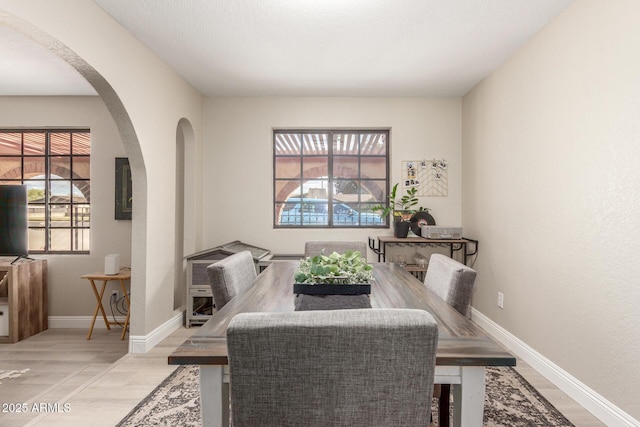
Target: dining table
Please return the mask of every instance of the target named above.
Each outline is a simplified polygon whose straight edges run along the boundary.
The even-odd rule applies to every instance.
[[[401,266],[395,263],[372,263],[374,280],[371,285],[370,304],[372,308],[403,308],[424,310],[430,313],[437,322],[439,334],[437,349],[434,384],[450,384],[453,396],[453,425],[469,427],[482,426],[485,394],[485,366],[515,366],[517,359],[471,320],[454,309]],[[226,332],[228,324],[236,314],[250,312],[290,312],[295,310],[295,295],[293,291],[294,275],[298,266],[298,261],[275,261],[259,274],[250,288],[233,298],[168,356],[169,365],[198,365],[200,369],[201,414],[204,427],[228,425],[229,403],[228,389],[229,385],[228,355],[226,343]]]

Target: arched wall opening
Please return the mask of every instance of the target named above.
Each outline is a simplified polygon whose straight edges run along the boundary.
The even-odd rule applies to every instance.
[[[0,22],[24,34],[37,43],[44,47],[75,68],[94,88],[110,113],[121,137],[131,168],[133,187],[133,192],[135,199],[131,232],[131,265],[132,269],[130,335],[143,335],[145,331],[146,308],[144,302],[146,297],[145,280],[146,275],[147,181],[147,174],[140,144],[131,119],[122,101],[114,89],[105,78],[86,61],[58,40],[44,31],[21,19],[0,11]]]
[[[175,149],[176,167],[175,186],[176,190],[175,211],[175,259],[174,310],[181,310],[186,303],[186,262],[184,257],[193,251],[194,247],[193,243],[195,235],[194,221],[187,221],[193,216],[194,202],[186,203],[187,198],[193,197],[193,191],[186,192],[186,188],[193,188],[193,185],[187,186],[187,182],[192,183],[195,178],[191,175],[194,169],[187,166],[192,160],[195,142],[193,127],[188,119],[182,118],[178,123],[176,130],[176,145]]]

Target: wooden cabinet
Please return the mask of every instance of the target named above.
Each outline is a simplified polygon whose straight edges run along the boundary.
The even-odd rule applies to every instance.
[[[7,324],[6,335],[0,336],[0,343],[14,343],[36,334],[48,328],[48,302],[47,279],[47,260],[20,260],[14,264],[0,260],[0,280],[2,284],[0,288],[0,306],[3,312],[2,317],[7,316],[1,320]]]

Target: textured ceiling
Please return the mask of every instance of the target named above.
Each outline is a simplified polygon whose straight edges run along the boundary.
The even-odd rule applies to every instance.
[[[201,92],[211,96],[461,96],[494,70],[570,4],[570,0],[208,0],[93,0]],[[7,94],[18,89],[28,91],[31,79],[19,77],[37,75],[38,61],[56,65],[54,72],[41,73],[37,91],[87,91],[86,83],[73,87],[69,81],[81,79],[77,73],[73,77],[51,58],[36,48],[21,50],[17,40],[5,47],[5,35],[1,32],[0,53],[7,55],[15,66],[24,68],[23,72],[6,80],[7,67],[4,60],[0,66],[0,94]]]

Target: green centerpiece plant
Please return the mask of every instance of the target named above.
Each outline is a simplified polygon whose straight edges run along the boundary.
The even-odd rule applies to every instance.
[[[343,254],[339,254],[335,252],[328,256],[321,255],[305,258],[300,261],[299,267],[294,277],[296,283],[317,284],[321,283],[326,284],[359,284],[371,283],[373,276],[372,267],[361,254],[359,251],[348,250]]]
[[[347,250],[344,254],[333,253],[329,255],[318,255],[302,259],[294,276],[295,283],[294,288],[294,293],[323,294],[355,294],[370,293],[370,285],[373,280],[373,268],[358,251]]]

